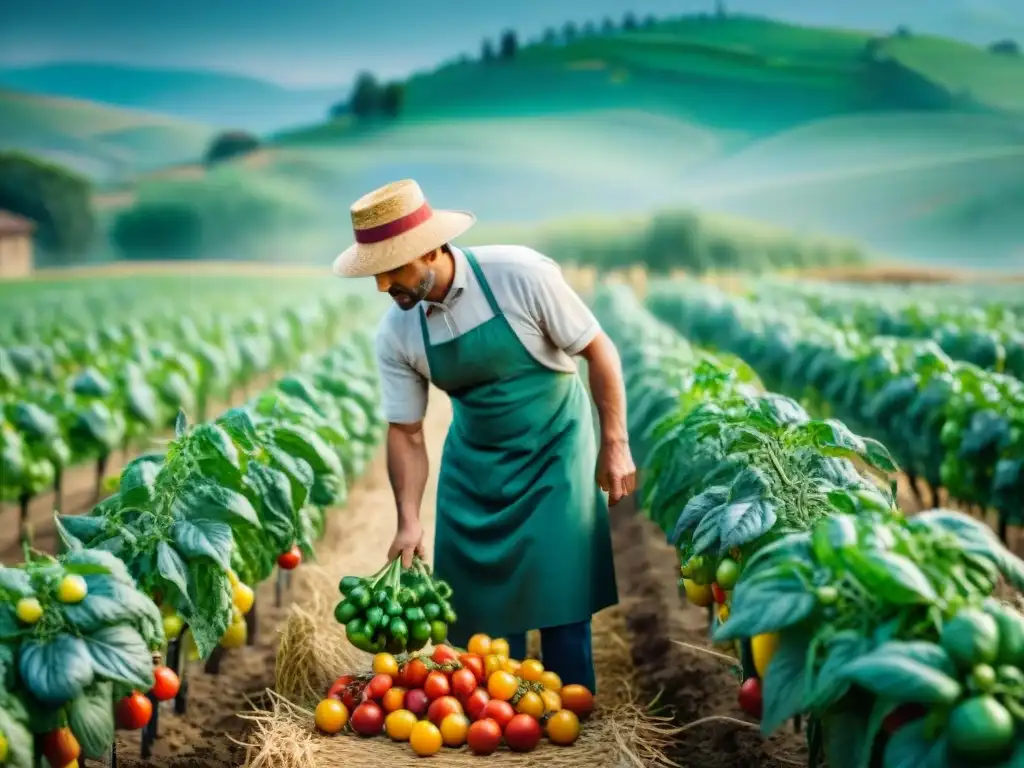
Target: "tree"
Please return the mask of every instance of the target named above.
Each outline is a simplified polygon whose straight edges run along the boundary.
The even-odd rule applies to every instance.
[[[96,230],[96,223],[91,201],[92,191],[90,181],[62,166],[41,160],[22,153],[0,151],[0,208],[32,220],[37,226],[35,237],[39,248],[55,256],[62,263],[71,263],[87,252],[93,243]]]
[[[627,12],[624,17],[622,23],[622,29],[628,31],[635,31],[638,27],[638,23],[635,14],[631,12]]]
[[[254,135],[242,130],[233,130],[219,134],[211,143],[206,153],[204,160],[205,165],[211,166],[224,161],[249,154],[260,147],[260,140]]]
[[[584,37],[590,37],[594,36],[597,32],[597,27],[593,21],[587,21],[583,26],[582,33]]]
[[[381,111],[386,117],[393,118],[398,117],[401,112],[404,105],[405,93],[405,87],[404,83],[394,81],[387,84],[384,88],[381,95]]]
[[[573,21],[568,21],[563,25],[562,32],[563,39],[567,42],[571,42],[576,39],[578,33],[577,26]]]
[[[1017,42],[1011,39],[1006,39],[997,41],[988,46],[988,50],[993,53],[1004,55],[1021,55],[1021,48]]]
[[[902,39],[910,38],[912,34],[909,28],[904,25],[900,25],[895,29],[894,35],[898,38],[904,38]]]
[[[718,18],[725,18],[727,15],[727,11],[724,0],[716,0],[715,5],[715,16]]]
[[[485,39],[482,44],[481,55],[482,62],[488,63],[493,62],[496,57],[493,45],[490,39]]]
[[[111,228],[110,238],[125,259],[184,259],[198,256],[202,243],[202,224],[193,206],[177,202],[144,202],[118,214]]]
[[[643,22],[643,28],[652,28],[657,25],[657,19],[653,14],[649,14],[644,17]]]
[[[509,60],[514,59],[518,50],[518,39],[516,33],[512,30],[506,30],[502,35],[500,41],[500,57],[505,60]]]
[[[354,85],[349,101],[349,111],[358,119],[362,120],[373,116],[379,111],[381,96],[381,87],[373,73],[363,71],[359,74]]]
[[[607,34],[615,31],[616,27],[614,21],[609,17],[605,17],[602,23],[602,32]]]
[[[556,43],[558,38],[556,30],[552,27],[547,27],[544,31],[542,39],[542,42],[546,44],[552,44]]]

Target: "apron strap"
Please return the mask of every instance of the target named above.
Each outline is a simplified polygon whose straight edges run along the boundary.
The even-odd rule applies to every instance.
[[[472,251],[464,248],[464,252],[471,267],[488,301],[490,307],[497,318],[503,315],[503,314],[485,277]]]

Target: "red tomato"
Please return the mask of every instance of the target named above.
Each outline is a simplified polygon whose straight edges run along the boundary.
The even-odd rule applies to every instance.
[[[458,654],[451,647],[444,645],[439,645],[435,647],[430,659],[436,664],[443,664],[458,660]]]
[[[291,549],[279,555],[277,562],[280,569],[287,570],[292,570],[298,567],[302,560],[302,555],[300,549],[296,546],[292,546]]]
[[[477,689],[478,681],[471,669],[464,668],[453,672],[451,680],[451,686],[454,693],[461,696],[467,696]]]
[[[430,700],[426,693],[421,689],[416,688],[408,691],[405,696],[405,708],[414,714],[418,718],[422,718],[427,712],[430,704]]]
[[[519,752],[528,752],[536,747],[542,735],[542,731],[539,721],[530,715],[518,714],[508,724],[504,730],[505,740],[511,750]]]
[[[370,700],[359,705],[352,714],[350,718],[350,723],[353,729],[362,736],[375,736],[380,734],[383,729],[385,717],[382,708]]]
[[[423,661],[418,658],[414,658],[401,668],[399,673],[403,686],[410,689],[417,688],[422,688],[427,678],[429,671]]]
[[[719,604],[726,604],[727,596],[725,592],[717,583],[713,582],[711,586],[714,601]]]
[[[741,709],[747,714],[759,720],[762,715],[763,705],[761,685],[759,679],[755,677],[751,677],[744,681],[740,687],[738,699]]]
[[[490,755],[497,750],[502,738],[502,729],[496,721],[488,718],[476,721],[470,727],[467,734],[467,743],[474,754],[481,755]]]
[[[430,705],[427,714],[427,719],[439,726],[446,716],[450,714],[464,714],[463,707],[455,697],[451,696],[443,696],[434,700]]]
[[[152,715],[153,709],[152,702],[144,695],[136,690],[124,697],[117,703],[116,712],[116,717],[119,727],[128,730],[138,730],[147,725]]]
[[[466,698],[463,703],[466,712],[470,719],[474,721],[482,719],[485,707],[490,699],[488,692],[482,688],[478,688]]]
[[[423,687],[424,691],[431,700],[437,699],[443,696],[448,696],[451,692],[451,687],[448,678],[441,672],[436,670],[429,673]]]
[[[480,719],[493,719],[501,728],[503,732],[509,723],[517,714],[509,702],[491,698],[486,704]]]
[[[327,693],[327,698],[332,698],[343,701],[350,712],[355,706],[349,707],[349,702],[345,700],[346,695],[354,700],[353,694],[345,690],[353,683],[354,676],[350,675],[344,675],[336,680],[330,687]]]
[[[159,701],[166,701],[175,697],[180,689],[180,681],[178,675],[170,668],[166,666],[159,666],[153,669],[154,680],[154,684],[150,691],[154,697]]]
[[[77,760],[81,754],[80,744],[70,728],[65,727],[51,731],[43,735],[41,741],[41,747],[43,754],[51,765],[66,766]]]
[[[459,656],[458,659],[465,669],[469,669],[474,675],[480,685],[486,681],[486,673],[483,658],[475,654],[466,653]]]
[[[369,699],[378,699],[383,697],[393,686],[393,681],[390,675],[384,674],[378,674],[372,678],[366,688],[366,697]]]

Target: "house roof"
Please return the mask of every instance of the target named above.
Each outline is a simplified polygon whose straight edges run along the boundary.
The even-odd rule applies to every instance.
[[[7,234],[31,234],[36,228],[35,223],[28,219],[13,213],[0,209],[0,235]]]

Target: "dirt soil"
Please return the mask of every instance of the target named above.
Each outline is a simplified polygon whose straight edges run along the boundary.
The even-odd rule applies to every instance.
[[[736,706],[738,681],[730,663],[710,654],[705,611],[688,605],[678,596],[676,555],[650,523],[638,515],[631,501],[613,508],[613,536],[619,590],[638,670],[637,689],[665,713],[673,713],[679,725],[696,724],[684,731],[669,755],[684,768],[778,768],[806,764],[802,736],[786,731],[766,741]],[[175,715],[169,703],[160,712],[160,733],[150,759],[141,761],[139,733],[119,733],[117,744],[117,765],[129,768],[223,768],[244,763],[246,722],[235,714],[262,702],[267,688],[274,686],[277,630],[287,615],[289,601],[302,602],[301,588],[286,596],[286,606],[275,609],[272,582],[261,586],[257,600],[257,644],[225,654],[219,675],[207,674],[200,663],[189,668],[190,702],[185,715]],[[349,504],[332,518],[317,556],[324,569],[361,572],[384,557],[393,529],[393,504],[383,456],[379,456],[351,491]],[[435,392],[427,420],[428,447],[433,469],[424,508],[427,547],[432,548],[432,524],[437,465],[451,409]],[[695,650],[672,641],[697,646]]]

